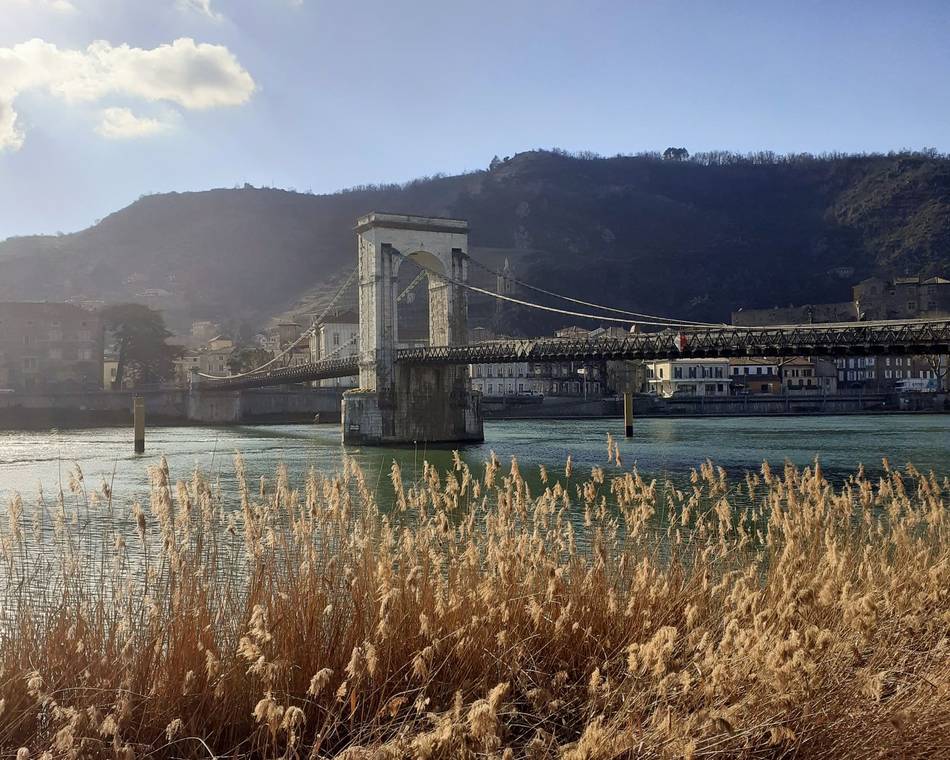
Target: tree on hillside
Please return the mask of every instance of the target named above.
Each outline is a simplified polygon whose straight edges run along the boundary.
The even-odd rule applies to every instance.
[[[258,347],[240,347],[233,350],[228,360],[228,365],[232,374],[237,374],[250,371],[259,367],[269,361],[273,358],[273,353],[262,348]]]
[[[501,160],[496,154],[491,161],[489,165],[489,171],[493,172],[503,164]]]
[[[689,151],[684,147],[674,148],[676,147],[668,147],[663,153],[663,160],[674,160],[681,161],[689,158]]]
[[[143,305],[130,303],[113,305],[105,308],[102,312],[107,328],[113,334],[118,350],[118,364],[113,388],[121,389],[126,378],[131,379],[134,386],[172,379],[174,371],[174,361],[180,354],[180,349],[165,342],[172,334],[166,329],[163,317],[159,312]]]

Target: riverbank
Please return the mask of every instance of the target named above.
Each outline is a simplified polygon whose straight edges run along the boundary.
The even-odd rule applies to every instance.
[[[157,390],[127,391],[88,391],[53,393],[0,393],[0,430],[35,430],[123,426],[132,424],[132,403],[135,396],[144,397],[147,424],[153,426],[198,425],[285,424],[308,423],[318,418],[323,422],[340,422],[342,389],[332,388],[280,388],[222,392],[170,388]]]
[[[171,389],[139,391],[97,391],[39,394],[20,393],[0,394],[0,430],[39,430],[126,426],[132,424],[132,397],[141,394],[145,400],[148,426],[250,425],[303,424],[315,422],[339,422],[343,389],[321,388],[262,389],[234,392],[194,391]],[[668,399],[639,393],[634,400],[634,418],[746,417],[828,415],[903,412],[941,413],[950,410],[947,394],[906,393],[902,394],[864,394],[825,396],[794,395],[780,396],[708,397],[681,397]],[[481,405],[485,420],[518,419],[609,419],[623,416],[620,398],[581,399],[561,398],[484,397]]]
[[[898,394],[810,395],[796,394],[770,396],[690,397],[667,398],[639,393],[634,398],[634,418],[729,417],[755,417],[917,412],[940,413],[950,411],[950,401],[947,394],[904,393]],[[549,419],[614,418],[623,416],[622,398],[589,399],[534,397],[528,403],[521,397],[485,397],[481,403],[485,419]]]

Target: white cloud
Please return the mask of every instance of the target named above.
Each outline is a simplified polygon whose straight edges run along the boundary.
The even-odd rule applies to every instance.
[[[123,107],[111,107],[104,109],[101,113],[101,120],[96,130],[101,136],[111,139],[131,139],[145,137],[167,132],[173,126],[170,122],[152,118],[136,116],[130,109]]]
[[[7,48],[0,48],[0,149],[16,149],[22,144],[23,136],[16,128],[13,104],[17,95],[28,90],[45,91],[69,103],[94,102],[108,96],[124,96],[153,102],[162,101],[173,103],[187,109],[203,109],[244,104],[250,98],[256,87],[253,79],[225,46],[199,43],[190,38],[180,38],[171,43],[150,49],[134,48],[127,45],[112,46],[109,42],[97,41],[84,50],[66,50],[40,39],[35,39]]]
[[[69,0],[0,0],[0,11],[6,6],[16,6],[20,7],[51,11],[66,14],[75,12],[77,10],[74,4]]]
[[[220,20],[224,17],[212,8],[211,0],[176,0],[176,6],[184,10],[197,12],[214,20]]]
[[[7,149],[16,151],[23,145],[23,134],[16,126],[17,115],[12,106],[12,103],[7,103],[0,99],[0,152]]]
[[[181,10],[198,13],[216,21],[220,21],[224,19],[224,15],[213,8],[212,5],[213,0],[175,0],[175,5]],[[298,8],[303,6],[305,0],[282,0],[291,7]]]

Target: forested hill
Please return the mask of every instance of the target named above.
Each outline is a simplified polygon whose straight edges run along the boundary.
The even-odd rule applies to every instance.
[[[494,164],[489,170],[459,176],[424,179],[401,186],[372,187],[319,196],[252,187],[146,196],[86,230],[70,235],[14,238],[0,244],[0,300],[84,298],[117,301],[146,294],[162,303],[180,324],[192,318],[261,321],[319,290],[355,264],[355,218],[372,210],[468,218],[474,255],[482,250],[493,265],[508,257],[520,278],[588,300],[691,319],[726,319],[733,308],[848,299],[852,282],[870,274],[950,274],[950,160],[940,155],[912,153],[883,156],[788,157],[709,154],[687,160],[662,160],[659,156],[575,157],[558,152],[532,151]],[[565,320],[540,316],[518,324],[525,330],[551,329]]]

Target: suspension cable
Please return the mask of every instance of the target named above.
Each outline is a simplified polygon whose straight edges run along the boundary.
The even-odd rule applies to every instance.
[[[679,327],[687,330],[704,329],[711,329],[737,331],[760,331],[797,329],[802,330],[820,330],[830,328],[859,328],[895,325],[895,320],[882,320],[839,322],[753,326],[732,325],[723,323],[708,323],[685,321],[672,321],[628,320],[561,309],[534,303],[501,294],[460,281],[426,266],[399,251],[392,249],[399,255],[424,268],[432,274],[460,287],[489,296],[531,308],[589,319],[631,324],[666,327]],[[898,320],[899,325],[913,325],[943,323],[950,321],[946,319],[917,318],[912,320]],[[575,300],[565,296],[557,296],[570,300]],[[670,318],[658,318],[666,320]]]
[[[333,357],[352,344],[357,342],[359,338],[359,334],[353,335],[353,337],[330,352],[325,356],[320,357],[317,361],[322,361]]]
[[[352,284],[357,275],[358,269],[354,269],[336,292],[330,302],[318,317],[314,320],[309,328],[283,350],[268,361],[256,368],[242,373],[222,376],[217,376],[199,372],[198,376],[204,378],[218,380],[243,378],[260,372],[288,354],[302,342],[305,338],[309,339],[323,322],[326,316],[346,289]]]
[[[400,303],[406,300],[410,294],[422,280],[424,278],[428,276],[428,272],[420,268],[420,272],[416,276],[404,290],[397,296],[397,303]]]
[[[686,322],[673,322],[631,319],[626,319],[586,313],[546,306],[504,295],[460,281],[416,261],[409,256],[393,248],[393,252],[404,258],[413,262],[430,273],[453,284],[466,289],[523,306],[550,312],[600,321],[608,321],[628,325],[635,324],[649,326],[674,327],[691,327],[704,326]],[[716,327],[725,327],[725,325],[710,325]]]
[[[595,303],[556,293],[552,291],[529,284],[513,276],[495,270],[467,255],[469,261],[489,273],[501,278],[509,280],[527,289],[556,298],[570,302],[602,310],[640,318],[644,318],[661,322],[667,322],[672,325],[681,326],[689,325],[709,327],[724,327],[724,323],[713,323],[690,320],[681,320],[643,313],[624,310]]]

